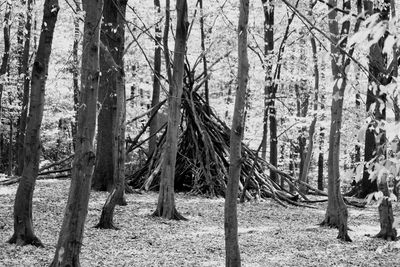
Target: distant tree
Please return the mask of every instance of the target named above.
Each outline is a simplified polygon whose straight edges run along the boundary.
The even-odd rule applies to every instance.
[[[189,23],[188,22],[188,17],[187,0],[177,0],[176,3],[177,16],[176,33],[174,53],[173,68],[172,79],[169,80],[168,109],[168,122],[165,145],[165,149],[163,153],[163,162],[157,208],[153,215],[169,219],[184,219],[184,217],[178,213],[175,206],[174,185],[178,137],[178,128],[180,121],[181,114],[180,116],[181,101],[183,89],[184,61],[186,50],[186,43]],[[165,20],[169,19],[167,15]],[[169,9],[168,4],[166,9]]]
[[[102,48],[100,53],[107,53],[109,60],[106,61],[113,62],[112,67],[114,74],[113,80],[115,88],[116,100],[115,106],[116,106],[113,130],[112,134],[113,134],[113,182],[114,186],[103,207],[99,224],[95,227],[110,229],[117,229],[113,223],[113,214],[116,204],[127,204],[124,200],[125,180],[125,139],[126,117],[126,102],[125,81],[125,77],[123,60],[125,35],[124,33],[126,5],[127,5],[127,0],[120,0],[117,2],[114,0],[105,0],[103,9],[104,19],[103,23],[107,23],[109,17],[111,16],[116,19],[114,35],[115,35],[113,39],[119,41],[117,47],[112,47],[114,53],[109,53],[107,47]]]
[[[34,235],[32,220],[32,201],[35,183],[38,173],[39,163],[41,152],[40,133],[44,107],[45,87],[48,72],[48,68],[52,45],[54,30],[59,9],[58,0],[48,0],[44,1],[43,19],[39,41],[39,45],[36,53],[36,57],[33,66],[31,80],[31,90],[29,112],[24,143],[26,151],[24,157],[24,167],[15,198],[14,209],[14,234],[8,242],[20,245],[28,245],[43,246],[42,242]]]
[[[17,164],[17,168],[16,175],[21,175],[23,170],[24,162],[24,158],[25,150],[23,145],[25,136],[27,118],[28,110],[30,87],[29,70],[29,61],[31,41],[32,15],[33,5],[33,0],[28,0],[26,10],[26,19],[23,32],[24,34],[24,42],[22,55],[21,62],[21,76],[23,77],[22,86],[23,87],[22,98],[21,112],[19,120],[17,144]],[[21,2],[25,2],[24,0]]]
[[[153,85],[152,99],[151,104],[151,108],[153,109],[159,104],[160,98],[160,88],[161,66],[161,61],[162,43],[161,45],[162,38],[161,21],[156,21],[155,28],[155,41],[154,62]],[[149,142],[149,155],[151,155],[156,147],[157,143],[157,138],[156,134],[159,129],[158,114],[158,110],[152,110],[150,117],[152,117],[150,124],[149,133],[150,137]],[[154,0],[154,4],[155,10],[159,16],[161,13],[160,0]]]
[[[82,0],[83,10],[86,14],[84,22],[84,29],[82,59],[81,75],[80,108],[78,113],[76,149],[73,163],[71,183],[68,200],[54,258],[50,266],[80,266],[79,257],[82,244],[84,225],[87,215],[90,192],[90,188],[93,172],[95,160],[94,145],[94,138],[96,126],[97,102],[100,74],[99,52],[100,34],[102,15],[103,1]]]
[[[2,117],[2,97],[4,89],[5,79],[5,74],[7,73],[7,69],[9,65],[10,53],[10,33],[11,23],[12,1],[6,1],[6,5],[4,18],[3,23],[4,48],[4,50],[2,58],[2,62],[0,68],[0,120]]]
[[[226,260],[226,266],[234,267],[241,266],[240,254],[238,240],[237,204],[238,192],[242,161],[241,145],[244,132],[244,116],[249,67],[247,48],[248,44],[247,37],[249,10],[249,0],[241,0],[239,8],[238,39],[238,84],[235,101],[235,105],[232,123],[230,141],[230,158],[229,175],[226,192],[225,201],[225,238]]]

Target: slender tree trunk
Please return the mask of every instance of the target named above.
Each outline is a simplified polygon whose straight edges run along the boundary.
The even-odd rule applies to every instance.
[[[181,100],[183,89],[184,59],[186,51],[186,45],[188,29],[188,13],[186,0],[177,0],[176,4],[177,14],[176,39],[175,42],[172,80],[170,82],[168,100],[168,124],[166,138],[165,150],[163,156],[164,158],[162,170],[157,208],[153,215],[169,219],[174,219],[179,220],[185,218],[176,211],[175,202],[174,190],[175,170],[178,136],[178,128],[180,120],[180,112]]]
[[[202,57],[203,67],[203,73],[206,80],[205,79],[204,86],[204,90],[206,106],[206,112],[209,112],[210,105],[209,100],[209,94],[208,73],[208,69],[206,56],[205,41],[205,40],[204,19],[203,0],[199,0],[200,12],[200,22],[201,42]]]
[[[265,80],[266,84],[264,89],[265,99],[265,106],[267,118],[268,119],[264,118],[264,124],[266,124],[269,119],[270,147],[270,155],[269,160],[271,164],[277,167],[278,156],[277,139],[277,129],[276,110],[275,105],[276,85],[273,80],[272,69],[272,59],[274,51],[274,0],[262,0],[264,13],[264,43],[265,41],[264,49],[266,64],[266,69]],[[277,181],[277,177],[276,173],[271,170],[270,172],[270,176],[273,181]],[[265,151],[264,149],[261,151]]]
[[[7,174],[8,176],[12,176],[13,168],[13,132],[13,122],[11,118],[10,120],[9,135],[9,139],[8,156],[8,169]]]
[[[33,4],[33,0],[28,0],[27,3],[26,20],[25,24],[24,39],[25,39],[24,44],[21,67],[22,68],[23,86],[23,95],[22,100],[21,113],[19,123],[19,133],[17,143],[18,167],[16,173],[17,175],[21,175],[23,170],[24,164],[24,153],[25,155],[24,141],[26,129],[27,117],[29,101],[30,86],[29,71],[29,62],[31,39],[32,17]]]
[[[161,22],[157,20],[155,27],[155,39],[154,64],[153,85],[153,89],[151,105],[152,111],[150,115],[152,119],[150,123],[149,134],[151,136],[149,140],[149,157],[153,153],[156,147],[157,143],[157,137],[156,133],[159,129],[158,116],[158,111],[153,108],[159,104],[160,94],[160,88],[161,66],[161,49],[162,49],[161,45],[162,37]],[[160,0],[154,0],[154,5],[157,13],[161,15]]]
[[[306,152],[304,163],[301,174],[302,175],[300,179],[302,181],[308,183],[308,179],[307,178],[311,161],[312,151],[313,151],[314,137],[315,127],[317,118],[315,114],[314,117],[309,129],[309,134],[308,143],[307,154]],[[305,193],[307,192],[307,188],[305,187],[301,187],[300,185],[300,188],[304,194]]]
[[[10,42],[10,35],[11,21],[12,1],[7,1],[3,23],[4,48],[4,49],[1,66],[0,67],[0,77],[3,77],[7,72],[7,68],[9,64]],[[4,83],[0,81],[0,120],[2,117],[2,96],[4,88]]]
[[[77,15],[74,19],[74,37],[72,54],[73,58],[73,66],[72,70],[73,80],[73,95],[74,111],[75,115],[74,116],[74,120],[71,125],[73,147],[74,152],[76,148],[77,122],[78,118],[79,100],[80,89],[79,88],[79,72],[80,68],[79,64],[79,58],[78,54],[80,37],[81,36],[80,31],[80,21]],[[81,4],[82,6],[81,0],[74,0],[76,8],[76,10],[78,13],[82,11]]]
[[[103,1],[99,0],[95,1],[83,0],[83,9],[86,13],[84,24],[83,51],[82,56],[80,106],[78,114],[78,127],[76,149],[73,163],[71,183],[68,200],[54,258],[50,266],[80,266],[79,257],[82,244],[84,225],[87,215],[91,181],[94,167],[95,158],[94,147],[93,145],[96,125],[97,102],[100,74],[99,52],[100,34],[100,26],[102,18],[102,13]]]
[[[244,121],[246,94],[248,79],[249,66],[247,50],[247,37],[249,10],[249,0],[242,0],[240,3],[240,10],[238,28],[238,84],[235,101],[234,113],[232,123],[230,141],[230,158],[229,175],[225,199],[225,239],[226,261],[226,266],[232,267],[241,266],[240,254],[238,240],[237,200],[242,161],[241,147],[244,131]]]
[[[331,46],[331,53],[333,56],[331,63],[332,69],[332,73],[334,80],[334,84],[332,93],[331,120],[329,141],[328,168],[328,206],[326,211],[325,218],[321,225],[327,225],[331,227],[337,227],[339,230],[338,238],[345,241],[351,241],[348,232],[347,222],[348,218],[348,211],[341,194],[340,185],[340,177],[339,164],[341,128],[343,105],[343,99],[347,81],[347,77],[345,71],[345,66],[346,58],[339,48],[338,43],[340,39],[340,35],[349,33],[350,23],[349,18],[343,22],[341,34],[339,34],[337,11],[333,8],[328,15],[330,36],[334,42]],[[350,0],[344,0],[344,9],[351,10]],[[346,46],[347,36],[339,43],[342,48]],[[337,5],[337,0],[329,0],[329,4],[335,8]]]
[[[35,183],[38,174],[38,170],[41,151],[40,136],[40,130],[42,121],[44,106],[45,86],[48,72],[48,68],[52,45],[54,30],[59,9],[58,0],[45,0],[44,5],[42,29],[39,40],[39,44],[33,66],[31,80],[31,91],[29,113],[26,130],[26,134],[24,142],[24,146],[26,150],[24,157],[24,167],[22,175],[17,191],[14,206],[14,233],[9,242],[21,245],[31,244],[37,246],[44,246],[41,242],[35,235],[33,231],[32,216],[32,201]]]

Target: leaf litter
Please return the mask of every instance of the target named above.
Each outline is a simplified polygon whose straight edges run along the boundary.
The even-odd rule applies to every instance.
[[[81,266],[224,266],[225,262],[223,217],[224,205],[224,198],[207,198],[177,193],[177,208],[189,221],[171,221],[149,216],[156,207],[158,193],[127,194],[128,206],[116,208],[114,221],[120,230],[104,230],[92,228],[98,221],[102,207],[107,197],[106,192],[92,192],[90,200],[81,255]],[[376,206],[369,206],[364,209],[349,207],[349,226],[353,243],[346,243],[336,239],[337,230],[317,226],[324,218],[326,203],[317,204],[317,209],[313,209],[290,206],[286,208],[269,199],[238,204],[239,232],[242,266],[399,266],[400,258],[400,241],[390,242],[369,237],[379,232],[379,218]],[[53,257],[68,195],[69,181],[39,180],[37,184],[33,200],[33,220],[35,232],[44,244],[46,248],[38,248],[30,246],[20,247],[6,243],[13,233],[12,211],[17,184],[0,188],[0,262],[0,266],[48,266]],[[400,206],[397,202],[392,204],[395,217],[399,216]]]

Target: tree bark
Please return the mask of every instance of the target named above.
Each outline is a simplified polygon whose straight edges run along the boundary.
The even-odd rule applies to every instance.
[[[126,0],[119,0],[118,6],[114,0],[105,0],[103,13],[107,11],[110,7],[117,10],[117,38],[115,39],[122,41],[119,45],[115,60],[117,64],[119,64],[115,72],[116,102],[116,108],[113,129],[113,156],[114,174],[113,172],[114,187],[107,199],[102,211],[100,221],[96,227],[104,229],[118,229],[113,222],[114,209],[117,204],[127,204],[124,199],[125,181],[125,139],[126,117],[126,102],[125,79],[123,59],[124,49],[124,28],[125,22],[124,20],[127,2]]]
[[[83,0],[83,9],[86,13],[84,24],[83,51],[82,56],[80,106],[78,114],[78,127],[76,149],[72,170],[72,177],[68,200],[54,258],[50,266],[80,266],[79,257],[82,244],[84,225],[87,214],[91,182],[95,160],[94,146],[93,145],[96,126],[97,102],[100,74],[99,52],[100,34],[100,28],[102,13],[103,1],[99,0],[95,1]]]
[[[40,131],[42,120],[44,107],[45,87],[48,72],[48,68],[52,45],[54,30],[59,9],[58,0],[46,0],[44,3],[43,20],[38,49],[37,49],[35,61],[33,65],[31,80],[31,91],[29,113],[26,130],[26,135],[24,141],[24,146],[26,150],[24,157],[24,167],[21,179],[17,190],[14,207],[14,233],[9,242],[19,245],[24,245],[31,244],[37,246],[43,246],[42,242],[34,235],[32,220],[32,201],[35,183],[38,174],[38,170],[41,151],[40,136]]]
[[[271,164],[277,167],[278,156],[277,139],[277,131],[276,110],[275,105],[276,85],[273,79],[272,68],[273,64],[272,59],[274,51],[274,0],[262,0],[264,15],[264,43],[265,41],[264,50],[266,63],[265,70],[266,68],[265,79],[264,95],[265,99],[265,108],[267,111],[265,112],[266,118],[264,118],[264,125],[266,125],[269,119],[270,147],[270,151],[269,160]],[[270,176],[273,181],[277,181],[277,177],[275,172],[270,171]],[[265,150],[263,147],[262,154]],[[266,132],[262,134],[266,134]]]
[[[72,53],[73,61],[72,74],[73,82],[73,86],[74,120],[71,124],[71,130],[73,146],[74,153],[76,148],[77,122],[78,118],[79,100],[80,89],[79,88],[79,54],[78,56],[79,48],[79,43],[81,34],[80,33],[80,19],[77,15],[74,19],[74,37]],[[77,13],[79,14],[82,10],[82,5],[81,0],[74,0]]]
[[[33,6],[32,8],[33,0],[28,0],[27,3],[26,20],[25,25],[24,40],[24,46],[22,56],[21,68],[23,77],[23,94],[22,101],[20,118],[19,123],[19,131],[17,143],[17,151],[18,159],[17,166],[16,175],[21,175],[23,171],[24,163],[24,156],[25,152],[24,143],[26,128],[28,110],[29,100],[30,87],[29,70],[29,62],[31,39],[32,17]]]
[[[157,143],[157,137],[156,133],[159,129],[158,116],[158,110],[154,109],[155,106],[157,106],[160,100],[160,88],[161,66],[161,55],[162,43],[161,45],[162,38],[161,21],[157,21],[155,27],[155,40],[154,63],[153,84],[153,88],[151,106],[152,109],[151,114],[152,119],[150,123],[149,134],[151,136],[149,140],[149,157],[153,153],[156,147]],[[154,4],[157,14],[161,14],[160,1],[158,0],[154,0]]]
[[[329,141],[328,168],[328,206],[326,211],[325,218],[321,225],[326,225],[331,227],[335,227],[339,229],[338,239],[346,241],[352,241],[348,235],[348,229],[347,225],[348,213],[347,209],[340,191],[340,175],[339,166],[340,144],[343,103],[343,99],[347,81],[347,76],[345,72],[346,63],[346,58],[342,51],[338,48],[340,36],[349,33],[350,23],[349,19],[345,20],[342,25],[341,35],[339,31],[337,13],[336,9],[331,9],[328,16],[330,36],[334,42],[331,46],[331,54],[333,55],[331,63],[332,69],[332,73],[334,80],[334,84],[332,93],[331,120]],[[344,0],[344,9],[351,10],[350,0]],[[346,46],[347,36],[339,43],[342,48]],[[329,4],[335,8],[337,5],[337,0],[329,0]]]
[[[244,131],[244,120],[246,96],[246,92],[248,81],[249,64],[247,50],[247,37],[249,10],[249,0],[244,0],[240,2],[240,8],[238,28],[238,84],[235,101],[235,105],[232,123],[230,141],[230,159],[229,174],[225,199],[225,239],[226,261],[226,266],[234,267],[241,266],[241,261],[238,240],[237,200],[242,161],[241,147]]]
[[[309,129],[309,131],[308,146],[307,151],[302,169],[300,181],[302,181],[308,183],[308,179],[307,178],[311,161],[311,159],[313,148],[313,138],[315,130],[315,128],[317,118],[315,114],[314,117]],[[300,186],[300,190],[304,193],[306,193],[308,189],[306,188],[308,187]]]
[[[94,171],[92,189],[99,191],[107,191],[111,192],[114,186],[113,173],[114,175],[113,142],[109,142],[113,139],[113,125],[115,124],[116,112],[116,92],[117,78],[119,70],[117,70],[111,65],[104,52],[100,50],[100,67],[102,75],[100,79],[99,96],[99,100],[101,106],[98,118],[98,127],[95,170]],[[104,2],[104,21],[101,27],[101,41],[107,48],[111,54],[114,61],[117,65],[121,65],[119,58],[123,58],[118,54],[123,53],[124,45],[124,34],[119,30],[124,29],[124,21],[118,22],[119,13],[118,9],[114,6],[114,2],[119,2],[116,0],[108,0]]]
[[[153,215],[169,219],[173,219],[180,220],[185,218],[177,212],[175,205],[174,187],[176,156],[177,152],[178,132],[178,128],[180,120],[180,112],[181,100],[183,89],[184,59],[186,51],[186,45],[188,29],[188,13],[186,0],[177,0],[176,4],[177,14],[176,39],[175,42],[173,68],[172,80],[170,80],[168,100],[168,124],[166,136],[165,150],[163,155],[164,159],[162,168],[158,202],[156,210]]]
[[[7,68],[9,64],[10,54],[9,56],[10,50],[10,36],[11,20],[12,1],[7,1],[3,23],[4,48],[3,56],[2,59],[2,63],[0,67],[0,76],[3,80],[4,75],[7,73]],[[0,120],[2,116],[2,96],[4,88],[4,81],[0,81]]]
[[[205,37],[204,22],[204,17],[203,0],[199,0],[200,12],[200,23],[201,43],[202,56],[203,68],[203,74],[206,80],[205,79],[204,86],[204,91],[206,107],[206,112],[210,113],[209,112],[210,105],[209,100],[209,93],[208,74],[208,70],[205,45],[205,41],[206,35]]]

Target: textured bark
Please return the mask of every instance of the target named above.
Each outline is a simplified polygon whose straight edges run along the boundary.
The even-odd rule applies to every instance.
[[[74,111],[75,115],[74,116],[74,120],[71,124],[71,130],[73,146],[73,150],[75,151],[76,147],[77,124],[78,117],[79,99],[79,68],[80,70],[79,61],[79,56],[78,54],[80,38],[81,38],[80,29],[80,21],[78,15],[74,19],[74,37],[72,53],[73,61],[72,73],[73,79],[73,95]],[[74,0],[77,12],[82,12],[82,5],[81,0]]]
[[[21,68],[21,74],[23,74],[23,92],[21,110],[20,118],[19,123],[19,131],[17,143],[17,156],[18,154],[17,164],[18,166],[16,171],[16,175],[21,175],[23,170],[24,164],[24,156],[25,152],[24,143],[26,128],[28,110],[29,100],[30,87],[29,70],[29,62],[31,39],[32,17],[33,4],[33,0],[28,0],[27,3],[26,20],[25,25],[24,42],[24,46],[22,55]]]
[[[152,111],[150,115],[152,119],[150,123],[149,133],[150,137],[149,142],[149,155],[151,155],[156,147],[157,143],[157,137],[156,133],[159,129],[158,114],[158,110],[152,109],[159,104],[160,94],[160,88],[161,66],[161,45],[162,37],[161,22],[157,21],[155,27],[155,41],[154,62],[153,85],[152,99],[151,104]],[[154,5],[157,13],[159,14],[161,13],[160,2],[159,0],[154,0]]]
[[[226,261],[226,266],[241,266],[240,252],[239,248],[238,239],[237,203],[238,192],[241,169],[241,142],[243,138],[244,130],[244,120],[246,96],[246,92],[248,81],[249,64],[247,50],[247,38],[249,7],[249,0],[240,1],[240,9],[238,29],[238,84],[235,101],[235,105],[232,123],[230,141],[230,158],[229,175],[226,192],[225,201],[225,239]]]
[[[9,139],[8,156],[8,169],[7,174],[8,176],[12,176],[13,168],[13,130],[13,123],[12,119],[10,119],[9,134]]]
[[[10,32],[11,24],[10,22],[12,5],[12,1],[7,1],[3,23],[4,48],[4,49],[1,66],[0,67],[0,77],[2,77],[6,74],[8,65],[9,65],[10,41]],[[2,100],[2,96],[4,88],[4,84],[2,81],[0,84],[0,119],[2,116],[2,104],[1,106]]]
[[[35,61],[33,65],[31,80],[31,91],[29,113],[24,144],[26,151],[24,157],[24,167],[21,179],[17,190],[14,207],[14,233],[9,242],[21,245],[31,244],[37,246],[43,246],[39,239],[34,235],[32,220],[32,201],[35,183],[38,173],[39,161],[41,153],[40,134],[40,130],[42,121],[44,106],[45,87],[47,76],[53,38],[53,35],[59,9],[58,0],[46,0],[44,3],[43,20],[38,49],[37,49]]]
[[[266,125],[269,119],[270,146],[269,153],[269,162],[276,167],[278,159],[277,136],[277,128],[276,113],[275,102],[276,88],[275,84],[273,80],[272,68],[273,64],[272,59],[274,51],[274,0],[262,0],[264,15],[264,40],[265,44],[264,47],[265,61],[266,59],[265,68],[266,71],[265,76],[265,85],[264,89],[265,105],[266,113],[265,111],[266,118],[264,118],[264,125]],[[277,176],[275,172],[271,171],[270,176],[272,180],[277,181]],[[266,150],[263,148],[262,152]],[[265,132],[262,134],[266,134],[266,130]]]
[[[120,0],[118,6],[116,6],[117,1],[111,0],[105,0],[104,7],[104,12],[108,11],[105,7],[111,4],[111,8],[119,10],[117,14],[117,22],[118,26],[117,31],[118,40],[122,40],[122,44],[119,45],[115,61],[119,63],[118,67],[115,71],[116,103],[116,108],[113,129],[113,172],[114,188],[108,197],[102,211],[99,223],[96,227],[106,229],[118,229],[113,222],[114,209],[117,204],[122,204],[126,205],[126,201],[124,200],[125,178],[125,139],[126,117],[126,103],[125,78],[123,60],[124,47],[123,43],[124,37],[124,20],[127,1],[125,0]]]
[[[174,187],[178,134],[178,128],[180,120],[180,112],[181,100],[183,89],[184,59],[186,51],[186,41],[188,29],[188,13],[186,0],[177,0],[176,4],[177,16],[176,37],[175,42],[173,68],[172,80],[170,82],[168,100],[168,124],[166,138],[165,150],[163,155],[164,159],[161,173],[159,194],[157,208],[153,215],[169,219],[184,219],[184,217],[177,212],[175,205]]]
[[[346,87],[347,77],[345,71],[346,63],[346,58],[337,45],[341,35],[349,32],[350,24],[350,20],[345,20],[342,25],[341,34],[339,34],[339,30],[337,16],[337,12],[334,8],[328,15],[330,36],[334,42],[331,46],[331,54],[333,55],[331,63],[333,77],[335,81],[332,92],[331,120],[329,140],[328,169],[328,206],[326,211],[325,218],[321,225],[326,225],[331,227],[335,227],[339,229],[338,239],[346,241],[351,241],[348,232],[347,222],[348,218],[348,212],[340,190],[340,175],[339,166],[340,144],[343,103],[344,92]],[[351,5],[349,0],[345,0],[344,4],[344,8],[350,10]],[[330,0],[329,5],[337,7],[337,0]],[[345,37],[340,44],[341,48],[346,46],[347,38]]]
[[[101,107],[98,118],[98,129],[96,155],[96,163],[93,178],[92,189],[100,191],[111,191],[114,186],[113,173],[114,175],[113,142],[109,142],[113,139],[113,125],[115,124],[116,112],[116,91],[118,71],[110,64],[108,59],[103,51],[100,52],[100,67],[102,75],[100,81],[99,96],[99,100]],[[118,9],[114,6],[114,2],[118,1],[109,0],[104,2],[104,21],[101,27],[101,34],[100,38],[102,43],[106,46],[116,64],[121,65],[122,58],[120,55],[124,50],[124,32],[123,21],[118,22],[119,13]]]
[[[83,0],[83,9],[86,13],[84,24],[83,51],[82,56],[80,106],[78,117],[78,127],[75,157],[73,162],[71,183],[68,200],[54,258],[50,266],[80,266],[79,257],[82,244],[84,225],[87,214],[91,182],[95,159],[94,147],[93,145],[96,126],[97,101],[100,72],[99,56],[100,28],[102,13],[103,2],[99,0],[94,1],[90,0]]]

